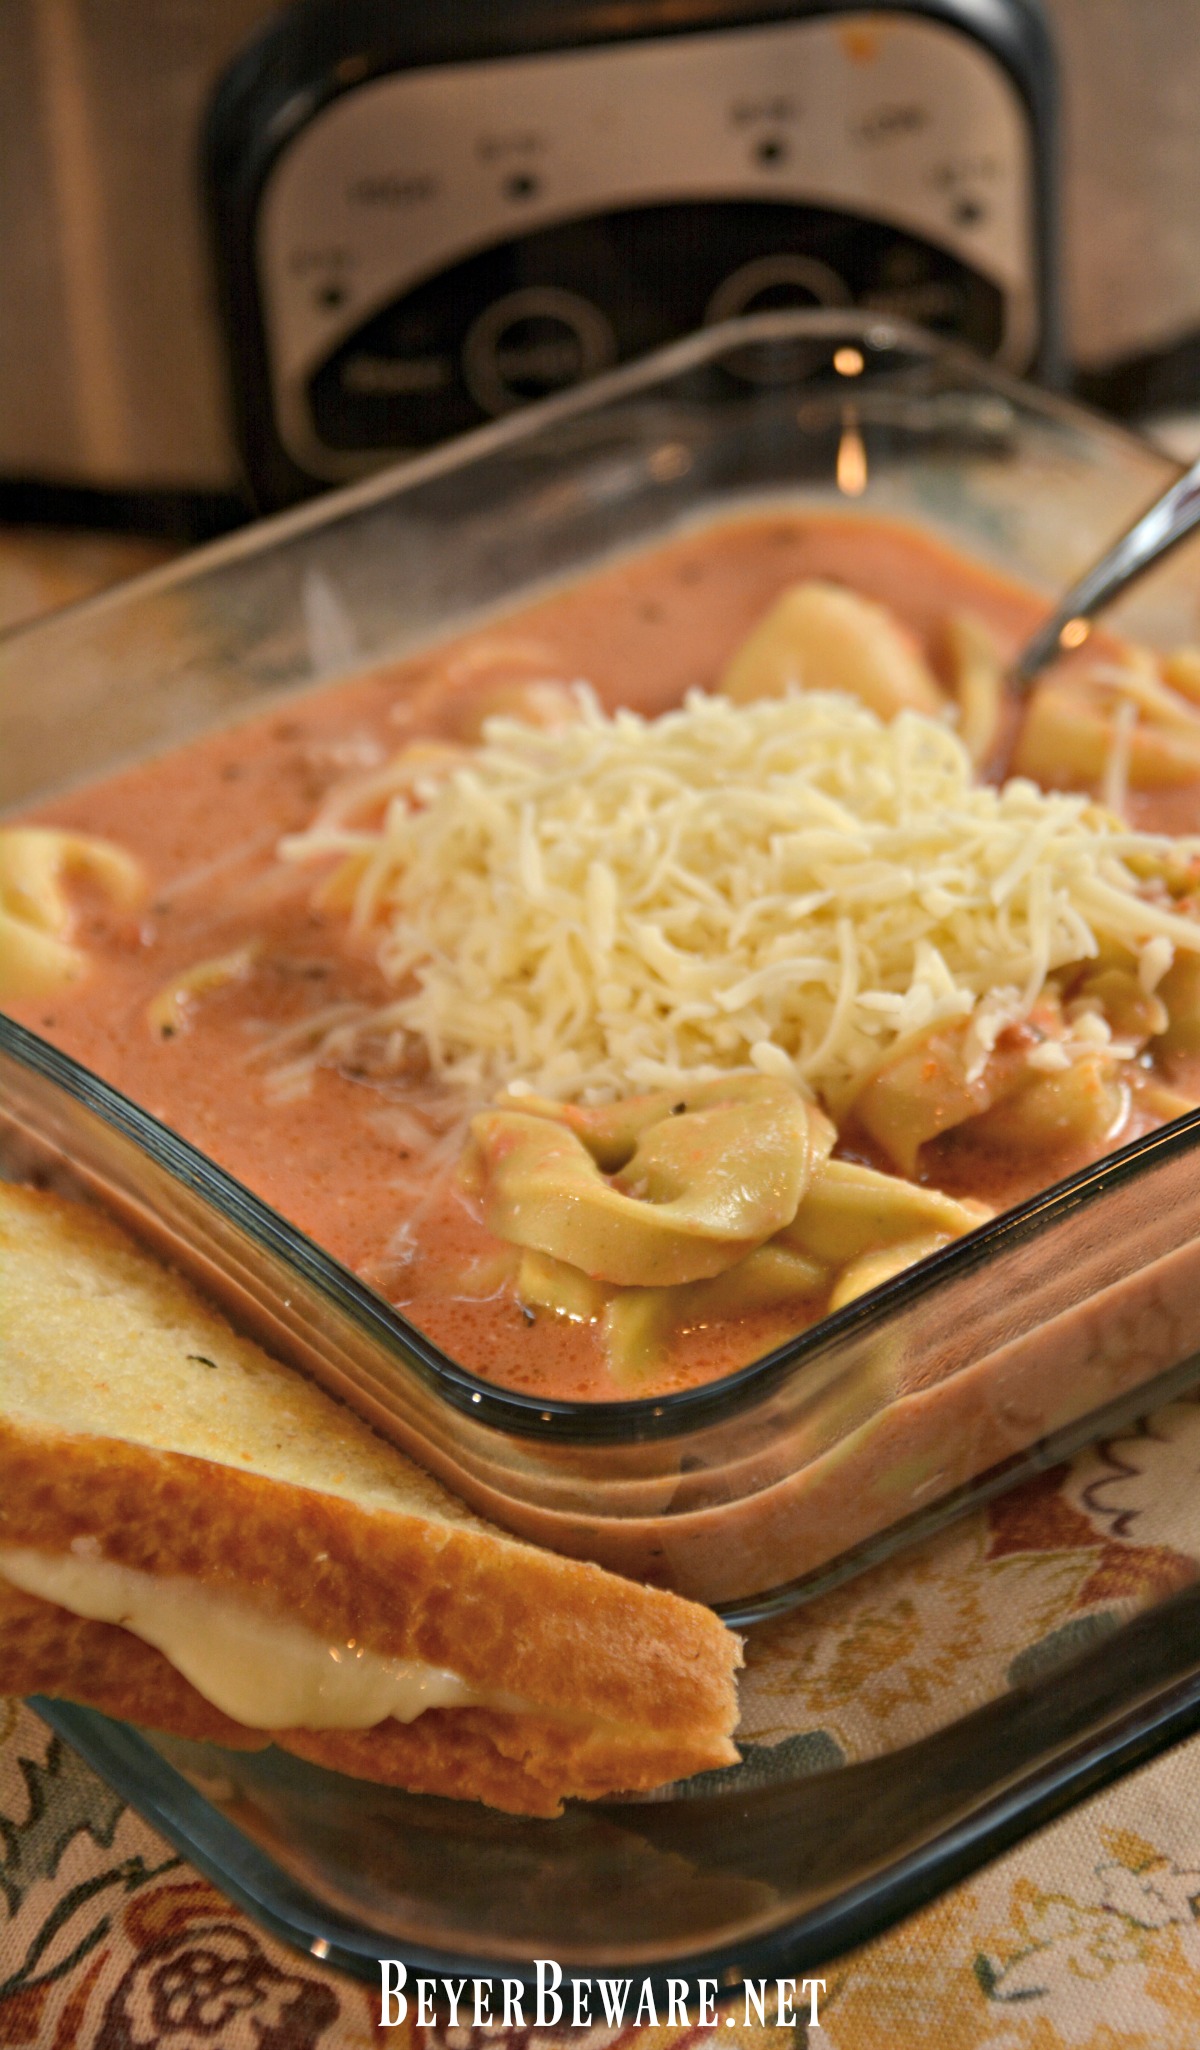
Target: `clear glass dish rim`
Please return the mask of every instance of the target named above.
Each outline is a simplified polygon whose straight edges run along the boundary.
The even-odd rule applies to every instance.
[[[231,1224],[267,1246],[390,1350],[389,1331],[404,1341],[399,1366],[421,1374],[449,1407],[515,1437],[554,1439],[564,1445],[659,1438],[738,1415],[851,1331],[884,1333],[893,1315],[920,1296],[985,1264],[1003,1244],[1035,1236],[1167,1157],[1192,1154],[1200,1140],[1200,1111],[1179,1119],[1043,1192],[908,1275],[751,1365],[701,1389],[605,1404],[547,1403],[489,1384],[459,1367],[354,1276],[236,1180],[101,1079],[0,1014],[0,1049],[137,1145],[152,1164],[220,1209]],[[874,1935],[1086,1795],[1195,1731],[1200,1721],[1200,1680],[1167,1680],[1146,1698],[1128,1688],[1125,1714],[1074,1745],[1041,1754],[1016,1781],[998,1780],[991,1798],[868,1879],[833,1897],[815,1913],[791,1914],[766,1934],[691,1954],[687,1970],[778,1972],[821,1964]],[[1063,400],[1027,388],[901,321],[839,313],[828,315],[764,315],[711,331],[436,452],[255,527],[54,616],[83,622],[164,590],[183,588],[222,566],[341,519],[502,448],[691,369],[746,341],[886,332],[888,342],[959,368],[977,389],[1011,395],[1025,412],[1085,427],[1094,444],[1140,446],[1136,438]],[[260,1925],[307,1956],[372,1979],[381,1953],[402,1954],[413,1969],[529,1977],[519,1962],[477,1952],[426,1952],[402,1939],[390,1944],[330,1910],[241,1833],[136,1731],[65,1703],[37,1702],[38,1712]],[[1111,1659],[1137,1630],[1161,1643],[1178,1616],[1158,1603],[1111,1636],[1100,1650]],[[660,1986],[675,1962],[632,1971]],[[12,631],[22,641],[45,630],[37,621]],[[566,1978],[591,1976],[577,1966]]]
[[[206,1202],[259,1248],[279,1258],[407,1370],[416,1371],[454,1411],[507,1436],[571,1446],[642,1443],[685,1435],[737,1418],[849,1337],[883,1336],[892,1320],[920,1298],[989,1264],[993,1253],[1049,1230],[1082,1208],[1103,1200],[1111,1185],[1131,1181],[1167,1156],[1200,1150],[1200,1109],[1153,1131],[1005,1213],[731,1375],[669,1394],[594,1403],[537,1397],[487,1381],[451,1359],[433,1341],[339,1261],[196,1147],[59,1049],[0,1012],[0,1054],[55,1087],[137,1147],[152,1164]]]
[[[911,1839],[805,1906],[795,1903],[771,1924],[636,1962],[594,1960],[564,1967],[564,1983],[621,1971],[666,1993],[666,1976],[719,1975],[718,2000],[735,1996],[744,1979],[822,1966],[885,1931],[1064,1813],[1196,1733],[1200,1725],[1200,1672],[1192,1645],[1199,1594],[1195,1583],[1127,1619],[1103,1644],[1084,1651],[1067,1668],[966,1713],[885,1761],[899,1775],[909,1771],[914,1751],[939,1761],[965,1730],[991,1735],[976,1751],[986,1758],[1017,1730],[1015,1752],[997,1759],[973,1794],[945,1799]],[[386,1941],[378,1930],[324,1902],[211,1800],[137,1728],[66,1701],[33,1697],[29,1705],[131,1805],[257,1924],[298,1951],[363,1978],[373,1977],[381,1957],[402,1956],[412,1973],[460,1973],[496,1981],[507,1974],[532,1987],[534,1958],[461,1945],[445,1949],[405,1937]],[[1084,1675],[1083,1717],[1062,1696],[1061,1683],[1069,1674]],[[1095,1672],[1107,1673],[1123,1648],[1121,1676],[1096,1692]],[[856,1774],[852,1764],[806,1777],[810,1783]],[[783,1801],[803,1780],[776,1790]],[[737,1802],[733,1789],[716,1800]]]
[[[30,640],[61,621],[85,621],[202,579],[210,573],[359,514],[413,489],[541,436],[546,431],[697,370],[717,358],[753,344],[846,337],[878,348],[899,349],[945,364],[971,383],[1065,426],[1085,426],[1091,437],[1145,453],[1148,444],[1133,431],[1062,395],[1027,382],[905,318],[856,308],[818,308],[744,315],[706,327],[563,392],[464,433],[423,454],[411,456],[297,506],[269,515],[103,590],[0,630],[0,646]],[[1182,474],[1184,465],[1156,447],[1153,452],[1165,467]]]
[[[695,1432],[737,1418],[847,1338],[877,1335],[922,1297],[987,1265],[1000,1248],[1026,1240],[1103,1197],[1113,1183],[1133,1180],[1170,1150],[1200,1149],[1200,1110],[1184,1115],[1051,1186],[733,1373],[670,1394],[588,1402],[531,1396],[489,1381],[461,1366],[371,1288],[228,1172],[91,1071],[0,1011],[0,1051],[62,1090],[136,1145],[159,1169],[201,1195],[222,1217],[293,1268],[368,1335],[416,1372],[455,1410],[504,1435],[571,1446],[646,1442]],[[209,574],[402,497],[410,490],[542,437],[548,430],[657,388],[749,344],[845,336],[943,364],[977,389],[1008,397],[1025,412],[1086,431],[1090,438],[1145,451],[1138,436],[1053,393],[1037,389],[905,320],[854,309],[754,314],[707,328],[569,391],[215,542],[0,637],[26,645],[67,620],[74,628],[152,596],[203,581]]]

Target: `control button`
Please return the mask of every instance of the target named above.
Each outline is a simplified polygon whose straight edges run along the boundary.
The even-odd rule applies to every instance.
[[[348,394],[390,397],[430,392],[451,386],[454,373],[453,361],[445,355],[389,356],[357,351],[341,359],[340,375],[343,391]]]
[[[615,331],[602,311],[584,297],[558,287],[532,286],[514,291],[493,302],[474,322],[465,339],[462,357],[463,377],[477,404],[488,414],[499,414],[573,385],[607,367],[617,356]]]
[[[854,303],[851,289],[839,273],[817,258],[787,251],[752,259],[729,274],[711,296],[704,316],[706,325],[752,313],[846,306]],[[728,354],[725,367],[745,382],[763,385],[789,384],[802,380],[822,361],[828,361],[828,345],[792,339],[752,345]]]
[[[755,258],[730,273],[714,291],[705,313],[706,325],[748,313],[818,306],[847,306],[854,302],[850,288],[838,273],[819,259],[790,251]]]
[[[775,169],[785,163],[789,154],[788,143],[784,137],[769,135],[763,137],[755,144],[753,154],[758,165],[764,168]]]

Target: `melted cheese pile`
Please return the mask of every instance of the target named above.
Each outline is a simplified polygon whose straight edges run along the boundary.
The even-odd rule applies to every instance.
[[[495,718],[468,762],[399,788],[378,831],[355,833],[332,823],[284,844],[290,860],[348,854],[358,865],[352,921],[371,940],[396,999],[369,1022],[377,1032],[419,1035],[439,1075],[474,1092],[517,1083],[562,1096],[601,1098],[745,1065],[794,1078],[837,1106],[896,1041],[937,1021],[972,1017],[982,1055],[1002,1026],[1029,1012],[1053,969],[1095,956],[1102,940],[1118,940],[1139,954],[1147,988],[1167,970],[1176,947],[1200,950],[1200,926],[1174,910],[1162,884],[1138,880],[1178,858],[1182,842],[1130,832],[1087,799],[1014,780],[1000,790],[976,784],[965,748],[947,725],[910,711],[885,724],[849,697],[815,692],[741,705],[695,692],[683,708],[650,721],[624,710],[608,718],[582,689],[580,722],[551,731]]]

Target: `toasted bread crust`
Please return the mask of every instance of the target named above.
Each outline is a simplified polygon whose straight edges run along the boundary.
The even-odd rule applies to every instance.
[[[0,1237],[15,1314],[0,1364],[0,1544],[64,1555],[74,1547],[163,1580],[179,1576],[304,1625],[319,1636],[454,1671],[477,1691],[529,1703],[529,1711],[429,1710],[410,1726],[391,1721],[368,1731],[283,1732],[277,1740],[304,1755],[357,1774],[532,1812],[553,1812],[563,1796],[640,1789],[735,1759],[737,1639],[701,1606],[539,1549],[484,1524],[338,1405],[242,1339],[184,1283],[150,1260],[106,1220],[82,1206],[0,1184]],[[0,1690],[57,1693],[158,1728],[242,1745],[262,1740],[208,1706],[159,1653],[116,1626],[85,1622],[0,1584]],[[123,1374],[119,1430],[105,1429],[116,1374]]]
[[[704,1767],[704,1752],[669,1742],[654,1750],[636,1733],[555,1724],[545,1718],[510,1715],[484,1709],[430,1710],[408,1726],[391,1719],[369,1730],[252,1732],[213,1707],[154,1649],[117,1626],[89,1621],[0,1582],[0,1687],[6,1692],[47,1695],[82,1703],[114,1717],[181,1737],[249,1751],[273,1742],[296,1755],[341,1773],[422,1793],[479,1800],[512,1813],[554,1816],[566,1798],[646,1790]]]
[[[245,1598],[260,1592],[264,1605],[328,1637],[354,1637],[372,1649],[453,1670],[478,1688],[500,1689],[558,1712],[591,1715],[651,1732],[712,1741],[711,1765],[736,1758],[727,1734],[734,1720],[736,1642],[709,1610],[490,1532],[432,1525],[423,1519],[364,1509],[348,1500],[174,1453],[114,1440],[54,1434],[0,1418],[0,1543],[63,1554],[80,1538],[97,1540],[105,1559],[161,1577],[183,1576]]]

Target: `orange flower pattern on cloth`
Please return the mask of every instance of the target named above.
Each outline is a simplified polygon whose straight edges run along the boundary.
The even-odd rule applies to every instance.
[[[1200,1571],[1200,1398],[1178,1402],[780,1621],[751,1632],[742,1692],[747,1785],[802,1763],[817,1771],[898,1749],[1100,1640],[1129,1615],[1177,1590]],[[419,2050],[681,2050],[709,2031],[637,2030],[463,2032],[378,2028],[378,1994],[276,1944],[196,1876],[24,1707],[0,1701],[0,2047],[15,2050],[345,2050],[392,2041]],[[1121,2050],[1196,2050],[1200,2042],[1200,1738],[1105,1792],[872,1944],[827,1966],[820,2030],[725,2029],[717,2039],[733,2050],[747,2033],[793,2050]]]

